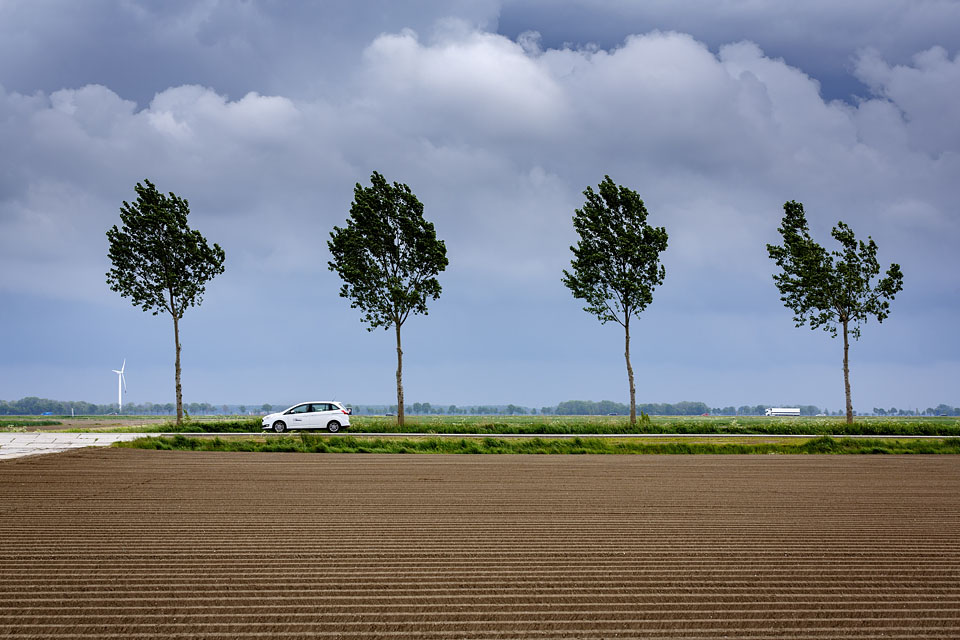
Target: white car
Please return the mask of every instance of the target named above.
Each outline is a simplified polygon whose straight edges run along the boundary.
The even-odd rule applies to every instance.
[[[352,411],[338,402],[330,401],[316,401],[297,404],[281,412],[270,414],[262,418],[262,426],[264,430],[271,429],[278,433],[293,429],[319,429],[324,428],[333,433],[339,432],[341,428],[346,428],[350,426],[349,417]]]

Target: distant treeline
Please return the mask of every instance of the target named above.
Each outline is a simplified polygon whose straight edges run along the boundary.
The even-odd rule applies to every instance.
[[[62,401],[33,397],[26,397],[19,400],[9,401],[0,400],[0,415],[40,415],[46,413],[57,415],[104,415],[118,413],[118,404],[95,404],[83,401]],[[169,415],[174,413],[176,408],[174,403],[147,403],[142,404],[132,403],[124,405],[122,410],[124,415]],[[213,414],[226,413],[227,405],[216,406],[209,403],[184,403],[184,409],[195,415],[209,415]]]
[[[405,413],[415,415],[626,415],[630,412],[627,404],[607,400],[599,401],[567,400],[553,407],[533,408],[511,404],[505,405],[435,405],[428,402],[405,405]],[[32,397],[28,397],[13,401],[0,400],[0,415],[41,415],[47,413],[54,415],[104,415],[117,413],[118,409],[116,403],[99,405],[81,401],[61,401]],[[679,416],[703,415],[746,416],[763,415],[771,405],[711,407],[702,402],[683,401],[675,403],[637,403],[637,411],[650,415]],[[268,403],[260,405],[217,405],[193,402],[184,404],[184,408],[190,415],[257,415],[284,409],[292,404],[273,405]],[[871,414],[881,416],[960,416],[960,408],[940,404],[921,411],[916,409],[874,408]],[[173,415],[176,408],[174,403],[146,403],[124,404],[122,411],[124,415]],[[397,413],[397,405],[351,405],[357,415],[380,415]],[[816,406],[785,403],[774,406],[799,408],[802,416],[831,415],[842,415],[840,411],[831,412]]]

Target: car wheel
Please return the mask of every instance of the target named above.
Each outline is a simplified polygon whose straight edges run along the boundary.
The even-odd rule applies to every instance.
[[[341,426],[339,422],[335,421],[330,421],[327,426],[329,433],[335,433],[339,431]]]
[[[285,423],[281,421],[278,421],[273,424],[273,430],[277,433],[283,433],[286,429]]]

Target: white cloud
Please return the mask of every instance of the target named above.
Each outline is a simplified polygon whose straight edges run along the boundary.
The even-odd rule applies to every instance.
[[[865,82],[875,94],[886,99],[899,110],[909,132],[909,141],[913,148],[933,154],[960,152],[960,111],[956,108],[960,100],[960,53],[954,55],[952,61],[944,47],[937,46],[913,55],[913,66],[888,64],[875,49],[868,49],[860,53],[856,61],[855,70],[858,78]]]
[[[365,50],[364,57],[367,64],[365,83],[367,103],[383,118],[395,123],[426,127],[439,134],[458,138],[457,128],[467,130],[470,138],[482,137],[500,139],[515,136],[522,138],[553,130],[561,123],[564,99],[553,78],[541,72],[535,60],[528,57],[521,46],[500,36],[470,30],[458,37],[447,30],[433,45],[422,44],[414,32],[406,30],[398,34],[387,34],[379,37]]]

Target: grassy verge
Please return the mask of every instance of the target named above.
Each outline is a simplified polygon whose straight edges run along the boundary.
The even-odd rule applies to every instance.
[[[627,417],[619,416],[418,416],[408,418],[403,428],[397,426],[394,418],[371,416],[358,416],[351,419],[351,432],[412,433],[423,432],[441,435],[453,433],[476,434],[573,434],[731,434],[744,435],[757,434],[780,435],[917,435],[940,436],[960,435],[960,418],[862,418],[848,426],[841,417],[806,417],[798,418],[711,416],[705,417],[657,416],[631,427]]]
[[[189,421],[179,426],[172,422],[156,422],[96,429],[78,427],[62,430],[68,433],[83,433],[93,431],[105,433],[248,433],[257,433],[261,431],[261,423],[259,419],[231,419],[225,420]]]
[[[791,418],[710,416],[706,417],[656,416],[631,428],[626,417],[620,416],[413,416],[408,418],[404,427],[397,427],[395,418],[378,416],[352,416],[350,431],[354,433],[427,433],[433,435],[458,434],[498,435],[503,434],[543,435],[550,434],[588,435],[593,434],[650,434],[819,435],[851,435],[960,436],[960,418],[880,418],[862,417],[850,426],[837,417],[813,417]],[[105,429],[110,432],[183,433],[187,432],[256,433],[261,431],[260,418],[206,419],[188,422],[179,427],[171,422],[150,423]],[[84,431],[88,429],[71,429],[71,431]]]
[[[0,432],[9,431],[23,431],[28,427],[51,426],[61,425],[63,423],[55,420],[42,420],[26,418],[18,418],[4,417],[0,419]]]
[[[181,435],[169,437],[148,437],[113,445],[121,447],[162,450],[332,453],[447,454],[960,454],[960,440],[885,440],[817,438],[799,442],[753,443],[694,441],[649,441],[626,438],[620,439],[578,438],[553,440],[540,438],[518,439],[501,439],[490,437],[477,439],[432,437],[395,439],[359,438],[348,436],[328,437],[305,433],[296,436],[273,438],[191,438]]]

